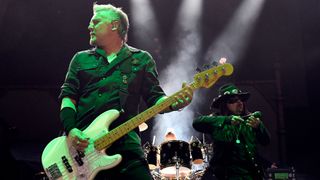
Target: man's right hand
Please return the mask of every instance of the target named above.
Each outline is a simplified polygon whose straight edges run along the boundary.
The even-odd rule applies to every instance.
[[[76,128],[73,128],[69,133],[67,139],[68,137],[68,140],[76,150],[78,150],[82,152],[88,147],[89,142],[89,138],[80,130]]]
[[[243,120],[240,116],[232,115],[231,116],[231,124],[233,125],[237,125],[243,122],[244,122],[244,118]]]

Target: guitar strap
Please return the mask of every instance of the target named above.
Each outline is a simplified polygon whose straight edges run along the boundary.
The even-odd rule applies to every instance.
[[[130,76],[130,75],[132,72],[132,56],[130,56],[130,57],[123,61],[119,68],[122,76],[122,82],[120,85],[119,95],[120,101],[121,111],[126,114],[126,112],[124,112],[125,106],[126,106],[127,98],[129,94],[128,89],[128,83]],[[138,128],[134,128],[135,132],[140,136],[140,132]],[[126,118],[130,118],[131,117],[125,116]],[[137,97],[139,98],[138,95]],[[127,120],[129,119],[124,119]],[[134,97],[136,97],[135,95]]]
[[[120,88],[119,92],[120,102],[121,109],[123,112],[124,108],[125,104],[126,104],[127,98],[129,94],[128,89],[128,82],[130,74],[132,70],[131,63],[132,58],[130,57],[123,61],[119,68],[122,76],[122,83],[120,84]]]

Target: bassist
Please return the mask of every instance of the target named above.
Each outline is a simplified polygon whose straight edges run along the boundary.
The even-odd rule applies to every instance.
[[[118,126],[139,113],[139,107],[140,99],[144,100],[149,107],[164,100],[166,96],[159,84],[156,64],[152,57],[148,52],[134,48],[126,44],[129,25],[128,17],[122,10],[109,4],[105,5],[93,4],[93,14],[88,27],[90,34],[90,45],[94,47],[88,50],[77,52],[71,60],[65,80],[62,86],[60,95],[61,105],[60,118],[67,134],[68,142],[81,153],[89,146],[90,138],[82,131],[89,126],[98,115],[110,109],[115,109],[121,112],[120,117],[113,122],[110,126],[110,130]],[[122,160],[119,165],[113,168],[99,172],[94,178],[97,179],[120,180],[118,179],[147,180],[152,179],[147,163],[145,161],[138,130],[132,130],[114,143],[106,150],[107,154],[113,154],[118,153],[122,155]],[[186,106],[191,102],[193,94],[193,90],[188,87],[178,95],[175,102],[162,112],[168,112],[180,109]]]

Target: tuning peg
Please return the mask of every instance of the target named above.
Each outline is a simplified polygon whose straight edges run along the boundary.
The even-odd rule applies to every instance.
[[[196,69],[197,74],[198,73],[202,72],[202,69],[198,67]]]
[[[212,61],[211,65],[214,66],[218,66],[220,64],[216,61]]]
[[[204,64],[203,67],[203,69],[207,70],[210,69],[210,65],[208,64]]]

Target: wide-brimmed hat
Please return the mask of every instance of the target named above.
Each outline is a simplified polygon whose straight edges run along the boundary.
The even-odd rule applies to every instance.
[[[226,101],[229,98],[233,96],[239,96],[239,97],[242,101],[246,101],[250,96],[250,93],[248,92],[243,92],[233,84],[226,84],[222,86],[218,89],[219,95],[213,99],[211,106],[211,108],[219,108],[219,107],[221,103]]]

